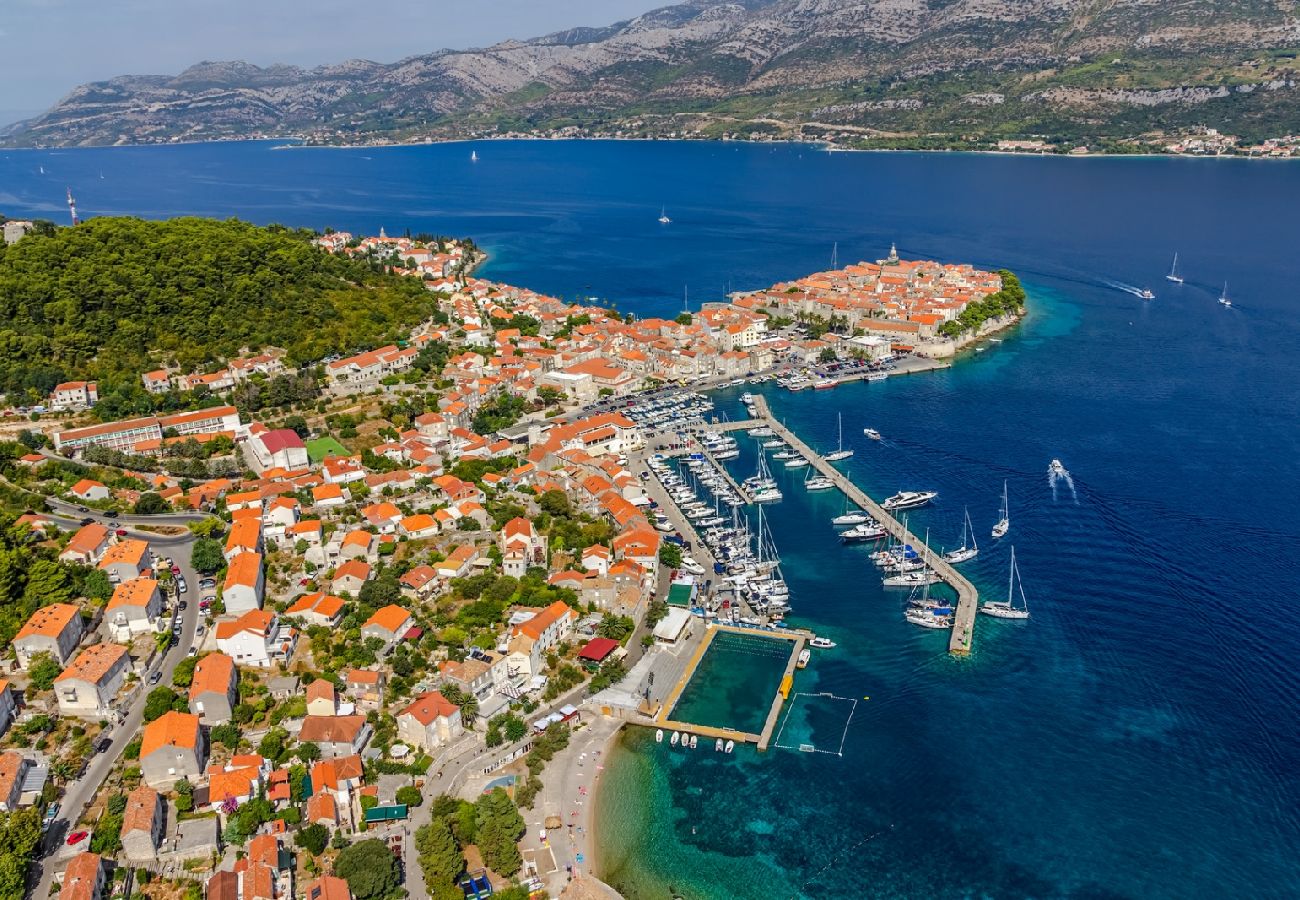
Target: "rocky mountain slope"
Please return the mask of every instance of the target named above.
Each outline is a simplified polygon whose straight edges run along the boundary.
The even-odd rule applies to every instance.
[[[205,61],[175,76],[124,77],[80,86],[45,114],[0,134],[6,144],[78,145],[292,135],[326,143],[414,140],[503,133],[823,137],[849,142],[927,146],[1033,135],[1105,141],[1194,124],[1213,125],[1258,137],[1300,130],[1300,11],[1297,0],[687,0],[605,28],[585,28],[469,51],[442,51],[387,64],[358,60],[312,69]]]

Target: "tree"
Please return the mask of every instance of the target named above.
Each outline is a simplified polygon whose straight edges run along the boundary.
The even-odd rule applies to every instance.
[[[218,518],[210,516],[200,521],[187,523],[187,527],[190,532],[197,537],[202,538],[213,538],[218,536],[224,532],[224,523]]]
[[[235,724],[229,722],[211,727],[210,736],[212,742],[221,744],[228,749],[234,750],[238,745],[241,737],[238,728]]]
[[[188,704],[186,700],[167,686],[159,685],[150,692],[146,700],[143,716],[144,722],[151,722],[159,718],[169,711],[188,712]]]
[[[395,793],[396,802],[412,808],[420,806],[423,800],[422,795],[418,788],[411,785],[407,785],[397,789]]]
[[[36,849],[41,839],[41,811],[36,805],[27,808],[0,814],[0,900],[20,900],[25,894],[25,878],[29,861],[38,858]]]
[[[55,678],[61,673],[62,669],[56,661],[46,651],[34,655],[28,671],[30,686],[37,691],[45,691],[52,688]]]
[[[518,841],[526,831],[526,825],[514,804],[502,788],[497,788],[481,796],[477,802],[477,844],[486,865],[498,874],[509,877],[519,871],[523,861],[518,847]]]
[[[819,355],[819,361],[824,362],[833,362],[837,359],[837,355],[834,349],[830,347],[827,347],[822,349]]]
[[[682,312],[676,316],[674,321],[679,324],[688,326],[692,324],[693,320],[692,314],[688,312]]]
[[[200,658],[187,656],[178,663],[173,671],[172,682],[173,686],[179,688],[188,688],[192,682],[195,668]]]
[[[541,510],[553,516],[568,516],[570,512],[570,506],[568,498],[563,491],[556,489],[544,491],[538,502]]]
[[[665,541],[661,545],[658,554],[659,561],[664,565],[670,568],[679,568],[682,563],[682,552],[680,546],[674,543]]]
[[[99,569],[92,569],[86,572],[82,584],[82,592],[88,599],[104,602],[111,598],[113,591],[113,586],[104,571]]]
[[[135,515],[156,515],[165,513],[170,511],[166,501],[158,494],[154,492],[146,492],[141,494],[134,505],[132,510]]]
[[[182,813],[191,811],[193,808],[193,798],[194,792],[193,785],[189,782],[188,778],[183,777],[175,784],[175,790],[177,795],[175,803],[177,811]]]
[[[204,574],[210,574],[215,572],[225,564],[222,545],[216,540],[211,538],[201,538],[195,542],[191,554],[191,563],[196,570]]]
[[[326,849],[330,836],[329,829],[318,822],[305,827],[297,832],[294,839],[297,846],[306,850],[314,856],[318,856]]]
[[[399,886],[399,873],[396,859],[383,841],[375,839],[366,839],[350,845],[341,851],[335,862],[335,874],[347,881],[355,900],[380,900]]]
[[[73,586],[63,565],[54,560],[43,558],[35,558],[28,567],[26,588],[24,592],[24,600],[30,608],[41,607],[55,603],[69,602],[73,595]]]
[[[465,868],[465,860],[446,819],[437,818],[416,830],[415,843],[426,886],[432,898],[448,897],[452,900],[462,894],[455,885]]]

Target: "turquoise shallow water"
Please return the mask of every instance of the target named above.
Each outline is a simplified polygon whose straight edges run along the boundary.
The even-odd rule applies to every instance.
[[[759,288],[826,266],[837,241],[840,261],[882,257],[894,240],[903,254],[1013,268],[1030,286],[1031,318],[1004,342],[943,372],[798,395],[771,393],[772,408],[815,447],[832,447],[837,411],[858,454],[844,468],[876,496],[924,486],[941,494],[912,524],[942,546],[958,541],[963,506],[969,506],[985,551],[966,568],[983,591],[1003,593],[1009,548],[987,540],[1004,478],[1010,482],[1014,541],[1034,617],[1029,623],[980,621],[973,658],[955,662],[944,654],[944,637],[905,624],[901,596],[882,592],[861,548],[840,548],[827,524],[840,502],[791,487],[770,518],[791,586],[796,619],[840,643],[801,673],[797,689],[860,698],[840,755],[788,751],[672,754],[642,734],[629,734],[607,767],[598,831],[608,876],[637,897],[663,897],[670,884],[689,898],[841,897],[1264,898],[1300,896],[1300,675],[1300,636],[1293,626],[1300,587],[1300,504],[1299,253],[1300,165],[1207,160],[1010,158],[948,154],[823,154],[806,147],[718,144],[527,142],[481,144],[473,166],[466,146],[275,152],[260,144],[0,153],[0,209],[9,215],[64,215],[64,187],[72,186],[84,213],[205,214],[363,231],[473,234],[494,254],[485,274],[566,297],[603,296],[638,314],[676,314],[686,284],[693,302],[720,299],[725,288]],[[804,729],[821,749],[833,743],[837,719],[816,709]],[[1058,456],[1073,473],[1078,494],[1049,489],[1044,470]],[[1144,304],[1108,282],[1153,286],[1158,299]],[[1189,281],[1179,288],[1162,281],[1174,250]],[[1236,304],[1229,312],[1214,302],[1226,279]],[[878,446],[860,436],[868,424],[886,435]],[[661,205],[674,223],[657,225]]]
[[[761,733],[791,653],[791,642],[784,639],[724,632],[716,634],[671,712],[670,718],[675,721],[721,728],[754,734]]]

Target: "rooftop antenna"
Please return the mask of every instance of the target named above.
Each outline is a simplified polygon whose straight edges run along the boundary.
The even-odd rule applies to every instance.
[[[71,191],[70,186],[67,189],[67,201],[71,216],[71,222],[73,226],[76,226],[79,222],[76,209],[75,200]]]

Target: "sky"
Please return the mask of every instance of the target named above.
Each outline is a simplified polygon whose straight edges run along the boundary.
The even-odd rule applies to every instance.
[[[286,63],[309,66],[358,58],[387,62],[440,49],[484,46],[510,38],[524,39],[579,25],[603,26],[670,3],[675,0],[433,0],[368,3],[357,0],[0,0],[0,55],[6,75],[0,82],[0,123],[40,113],[79,84],[126,74],[174,74],[199,61],[241,59],[256,64]]]

